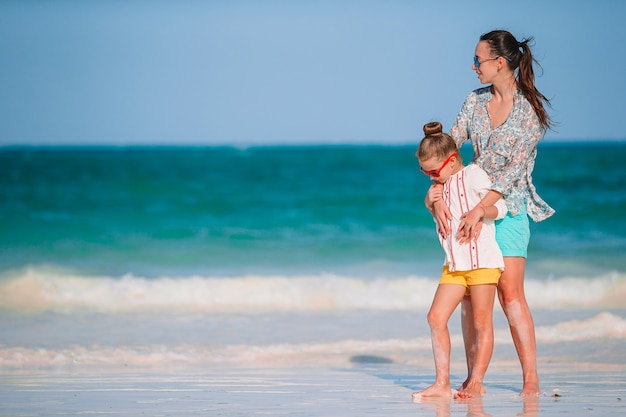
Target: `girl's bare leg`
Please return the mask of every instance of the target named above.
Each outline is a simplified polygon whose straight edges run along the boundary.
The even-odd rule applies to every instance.
[[[461,317],[462,331],[464,343],[467,368],[467,378],[463,383],[460,388],[461,391],[466,387],[473,369],[476,349],[476,335],[473,320],[473,313],[471,299],[467,294],[461,301]]]
[[[493,310],[496,288],[496,284],[471,285],[471,301],[473,316],[472,318],[476,343],[472,345],[475,346],[475,353],[471,361],[472,365],[468,379],[462,388],[457,394],[456,398],[469,398],[482,395],[486,392],[483,384],[483,380],[490,362],[493,350],[494,339],[493,332]]]
[[[431,336],[434,358],[436,374],[436,379],[434,384],[422,391],[413,393],[413,400],[418,399],[421,397],[450,397],[452,393],[450,385],[450,338],[447,324],[450,317],[465,294],[465,287],[460,285],[450,284],[440,284],[437,290],[430,310],[428,314],[428,320],[431,330]]]

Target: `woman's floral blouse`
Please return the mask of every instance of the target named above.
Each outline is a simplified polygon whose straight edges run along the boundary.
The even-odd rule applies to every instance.
[[[555,210],[539,197],[532,182],[532,173],[537,152],[537,144],[543,133],[538,119],[531,105],[518,89],[515,96],[512,110],[505,122],[492,130],[490,116],[488,110],[488,103],[491,98],[491,87],[483,87],[472,92],[468,95],[449,133],[455,140],[459,149],[465,141],[470,140],[474,151],[473,161],[487,172],[493,183],[492,189],[502,194],[511,215],[517,215],[526,208],[528,215],[535,221],[541,221],[553,215]]]

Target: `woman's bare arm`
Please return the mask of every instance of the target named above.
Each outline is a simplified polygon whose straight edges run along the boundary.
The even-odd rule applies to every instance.
[[[482,222],[483,218],[492,219],[497,217],[498,211],[494,205],[502,196],[498,191],[490,190],[480,202],[471,210],[462,216],[457,235],[457,240],[462,243],[466,243],[473,239],[477,239],[482,228]]]

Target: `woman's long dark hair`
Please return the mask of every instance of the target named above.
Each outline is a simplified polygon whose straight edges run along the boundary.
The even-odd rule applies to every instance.
[[[516,79],[517,85],[526,99],[530,102],[535,112],[544,131],[549,129],[553,125],[552,121],[543,104],[550,106],[550,102],[542,93],[538,91],[535,85],[535,78],[533,68],[533,62],[539,63],[533,58],[529,44],[533,42],[533,37],[528,37],[520,42],[509,32],[505,30],[494,30],[481,36],[479,40],[488,42],[494,55],[508,58],[507,62],[510,68],[514,71],[517,69]]]

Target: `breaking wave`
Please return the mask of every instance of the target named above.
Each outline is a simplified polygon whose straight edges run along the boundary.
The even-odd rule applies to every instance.
[[[104,313],[166,311],[231,312],[282,311],[316,311],[368,309],[373,310],[426,310],[430,305],[438,281],[432,277],[408,276],[395,278],[366,279],[328,274],[309,276],[278,276],[250,275],[238,277],[209,277],[197,276],[146,278],[130,275],[119,277],[91,276],[50,268],[27,268],[19,271],[6,272],[0,280],[0,304],[4,310],[35,313],[49,311],[65,313],[92,311]],[[626,274],[613,273],[595,277],[526,281],[527,298],[532,308],[560,308],[569,306],[603,308],[622,307],[626,294]]]

